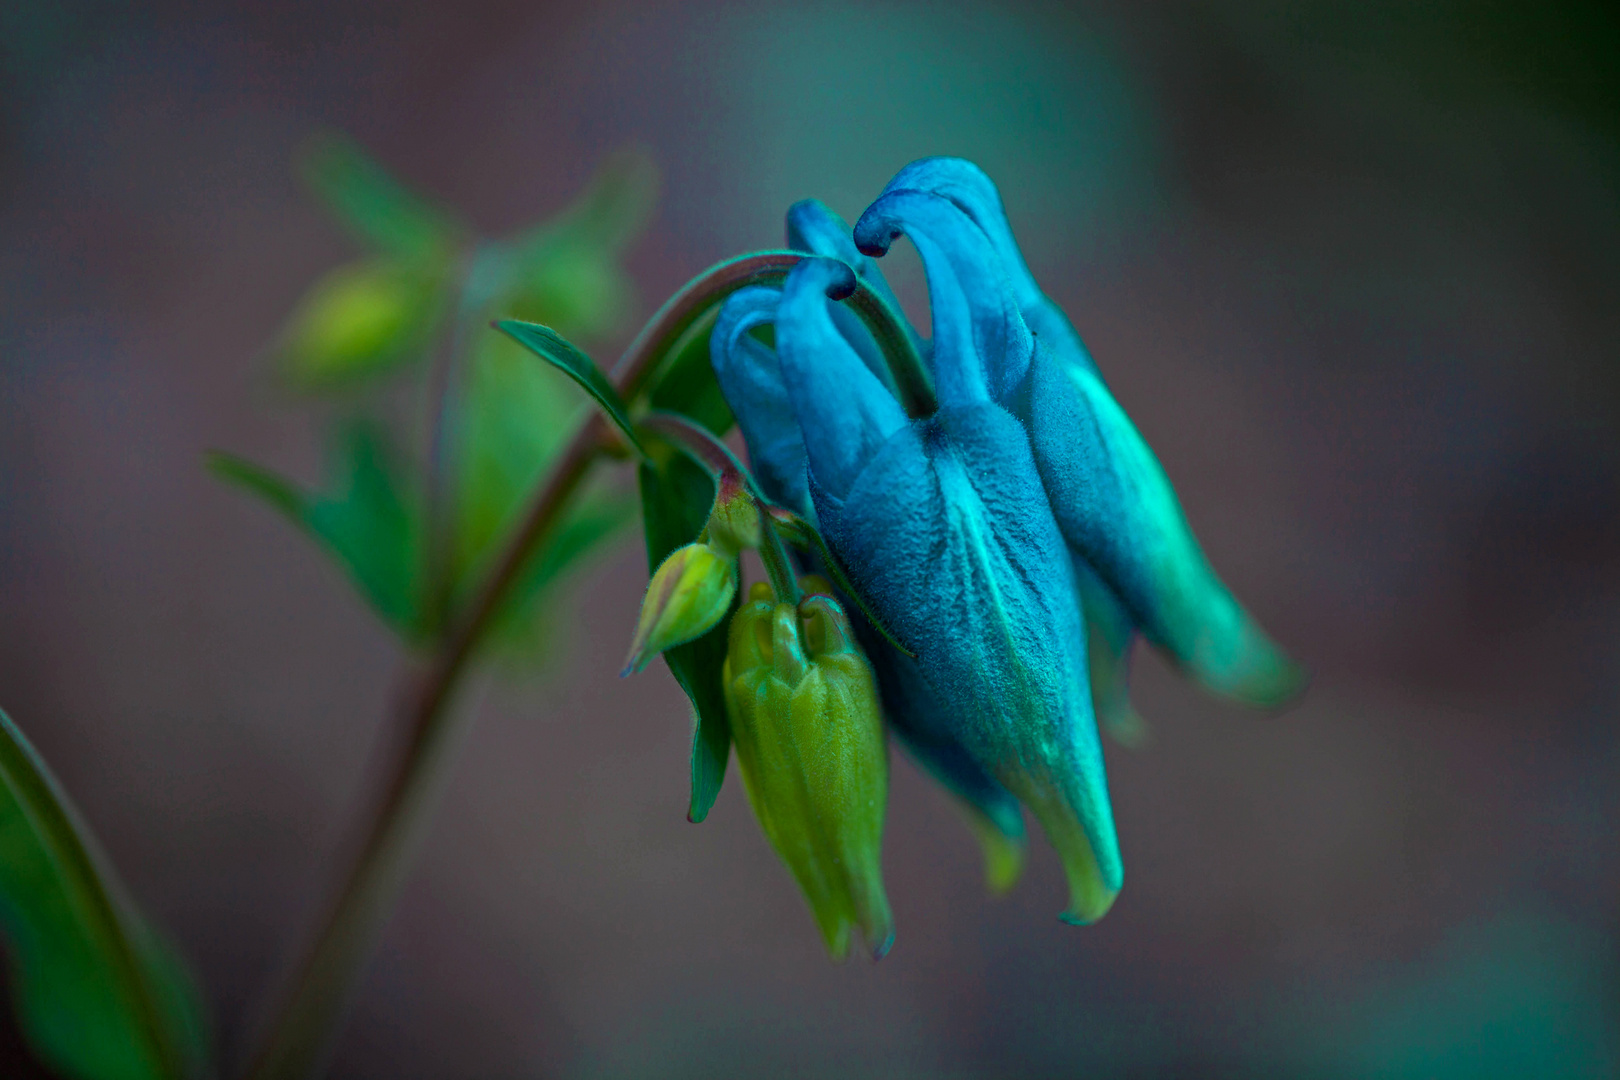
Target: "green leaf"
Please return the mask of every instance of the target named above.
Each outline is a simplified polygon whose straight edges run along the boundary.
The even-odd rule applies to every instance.
[[[310,188],[361,241],[383,253],[414,263],[445,256],[459,241],[462,230],[450,217],[409,191],[351,139],[331,131],[312,139],[304,150],[300,172]]]
[[[522,265],[544,264],[561,248],[590,250],[616,256],[644,229],[656,198],[658,182],[657,167],[644,151],[628,148],[608,157],[575,202],[555,217],[515,240]]]
[[[634,519],[636,504],[620,492],[606,492],[584,499],[567,513],[549,540],[530,556],[485,635],[484,646],[502,660],[533,661],[543,656],[549,639],[549,628],[558,620],[551,586],[601,548]]]
[[[608,417],[619,429],[631,446],[639,452],[645,452],[630,422],[626,406],[616,389],[591,358],[551,329],[543,325],[508,319],[494,323],[496,328],[569,376],[594,399]]]
[[[693,704],[694,732],[691,760],[691,792],[688,816],[692,822],[702,822],[710,810],[723,781],[730,749],[730,728],[725,705],[722,670],[726,655],[728,626],[741,598],[733,599],[731,610],[711,632],[693,641],[664,651],[666,664]],[[715,484],[706,470],[686,455],[664,447],[668,451],[644,462],[638,470],[649,572],[654,571],[675,548],[694,541],[705,525],[715,497]]]
[[[336,493],[311,499],[304,512],[305,523],[343,565],[379,614],[408,638],[418,637],[425,631],[419,583],[424,565],[420,516],[380,428],[357,422],[341,432],[334,472],[341,476]]]
[[[138,918],[90,833],[40,757],[9,717],[0,711],[0,924],[7,939],[14,998],[20,1025],[39,1056],[55,1070],[76,1080],[184,1080],[202,1073],[207,1056],[199,1009],[184,971]]]
[[[324,494],[309,493],[265,468],[228,454],[212,453],[205,462],[217,477],[261,499],[318,542],[332,555],[381,617],[408,641],[420,640],[428,631],[420,588],[423,560],[420,513],[379,428],[356,422],[342,432],[333,456],[334,491]]]
[[[656,169],[644,153],[630,151],[611,156],[574,203],[552,219],[501,244],[510,254],[508,281],[491,306],[493,315],[545,324],[574,339],[595,338],[617,332],[633,304],[635,288],[620,261],[622,250],[643,229],[653,204],[657,183]]]
[[[709,339],[719,313],[718,305],[685,332],[651,382],[647,399],[652,408],[684,415],[721,438],[734,426],[735,420],[722,393],[711,364]]]

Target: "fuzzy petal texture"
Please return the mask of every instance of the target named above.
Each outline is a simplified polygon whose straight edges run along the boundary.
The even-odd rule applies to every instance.
[[[809,259],[789,273],[778,315],[778,343],[785,382],[806,438],[811,492],[824,535],[885,622],[918,652],[917,666],[941,708],[937,726],[984,771],[1031,807],[1062,856],[1070,881],[1069,920],[1090,922],[1107,912],[1123,876],[1088,685],[1084,639],[1069,556],[1048,506],[1022,425],[968,382],[987,368],[959,351],[978,347],[971,338],[936,336],[935,360],[953,370],[965,404],[947,404],[928,420],[909,421],[878,384],[862,384],[858,357],[834,347],[824,296],[847,286],[847,266]]]
[[[1037,332],[1037,347],[1021,368],[1007,367],[993,397],[1028,427],[1038,467],[1063,535],[1080,559],[1094,569],[1142,632],[1196,680],[1217,693],[1261,706],[1279,705],[1298,691],[1304,676],[1239,605],[1206,560],[1157,459],[1116,402],[1067,319],[1040,290],[1019,253],[995,187],[979,168],[959,159],[925,159],[903,170],[857,224],[855,240],[864,251],[875,251],[901,232],[910,237],[922,253],[929,276],[963,278],[962,263],[988,261],[1001,269],[1007,295]],[[974,314],[977,341],[1005,339],[1006,317],[986,302]]]
[[[826,496],[840,498],[879,448],[909,421],[891,391],[867,369],[861,357],[840,332],[831,317],[827,295],[830,290],[846,295],[854,288],[854,273],[846,264],[825,258],[810,258],[796,265],[788,276],[777,312],[777,348],[783,379],[804,440],[809,467]]]
[[[886,253],[895,238],[905,234],[918,249],[927,271],[933,328],[931,362],[940,406],[965,405],[981,401],[1006,402],[1025,378],[1035,342],[1015,303],[1013,290],[986,235],[947,198],[926,192],[898,189],[882,196],[863,213],[855,228],[854,239],[862,252],[874,255]]]
[[[1124,877],[1087,681],[1085,646],[1068,554],[1047,507],[1022,428],[1007,412],[989,403],[962,409],[943,409],[930,420],[911,422],[882,447],[841,501],[825,497],[813,462],[810,483],[825,535],[875,609],[918,652],[917,665],[940,706],[939,729],[993,778],[1031,807],[1062,856],[1071,886],[1070,920],[1089,923],[1106,912]]]

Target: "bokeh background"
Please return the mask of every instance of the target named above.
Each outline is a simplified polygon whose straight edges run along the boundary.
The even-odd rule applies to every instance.
[[[280,520],[203,473],[202,451],[226,446],[312,480],[320,469],[319,413],[292,407],[266,376],[264,346],[310,280],[355,251],[296,185],[291,162],[312,131],[346,130],[413,185],[495,234],[556,211],[614,148],[644,146],[664,176],[655,220],[630,255],[642,316],[699,267],[743,249],[778,245],[785,206],[814,194],[852,219],[904,162],[939,152],[973,157],[998,180],[1034,271],[1079,325],[1120,398],[1160,454],[1218,568],[1316,675],[1301,705],[1275,718],[1205,699],[1144,654],[1136,690],[1150,745],[1108,752],[1129,883],[1110,917],[1088,930],[1058,924],[1062,875],[1042,841],[1013,896],[986,898],[973,842],[942,794],[897,757],[885,856],[900,939],[882,964],[829,965],[792,882],[763,841],[733,775],[707,824],[685,823],[687,705],[664,672],[616,679],[646,574],[633,541],[579,575],[553,661],[538,677],[487,680],[417,868],[363,986],[333,1068],[342,1077],[1578,1077],[1620,1076],[1620,446],[1620,16],[1604,3],[1141,0],[1079,8],[998,3],[417,3],[292,0],[276,4],[17,0],[0,8],[0,698],[55,766],[140,900],[193,961],[212,1003],[223,1055],[234,1062],[328,888],[402,659],[340,574]],[[0,1073],[41,1076],[8,1026],[0,1036]],[[910,250],[893,257],[910,301],[921,296]]]

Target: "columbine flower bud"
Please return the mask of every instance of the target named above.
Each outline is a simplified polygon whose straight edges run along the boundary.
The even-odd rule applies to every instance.
[[[636,632],[622,676],[639,672],[661,651],[699,638],[717,625],[729,609],[738,585],[738,555],[743,548],[758,548],[762,538],[759,505],[740,474],[730,468],[719,476],[717,495],[704,529],[697,542],[677,549],[668,556],[654,574],[645,595]]]
[[[759,582],[731,622],[728,654],[723,675],[737,756],[749,798],[768,840],[791,870],[810,903],[830,953],[841,960],[848,953],[851,927],[858,925],[875,958],[883,956],[893,942],[893,924],[881,877],[881,838],[887,791],[887,756],[874,678],[838,602],[825,594],[809,596],[798,606],[776,602],[769,586]]]
[[[759,547],[762,539],[760,514],[757,502],[748,491],[740,474],[727,470],[719,479],[717,496],[707,524],[706,535],[709,544],[718,550],[733,557],[744,548],[755,549]]]
[[[696,639],[717,625],[729,608],[737,588],[738,571],[735,558],[720,554],[708,543],[687,544],[671,553],[654,573],[643,602],[637,628],[623,674],[639,672],[662,650]]]

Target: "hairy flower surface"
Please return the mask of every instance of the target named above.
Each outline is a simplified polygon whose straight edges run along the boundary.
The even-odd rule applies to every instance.
[[[881,840],[887,793],[887,759],[874,679],[838,602],[827,595],[811,595],[797,605],[777,602],[769,586],[758,582],[731,623],[724,679],[735,747],[748,795],[768,840],[791,870],[810,903],[830,954],[842,959],[848,952],[852,929],[858,927],[874,956],[881,957],[893,942],[893,923],[881,876]]]
[[[1129,702],[1127,660],[1138,631],[1210,689],[1258,704],[1275,704],[1297,689],[1299,672],[1246,615],[1208,565],[1154,456],[1113,398],[1071,324],[1037,287],[1017,249],[993,184],[974,165],[954,159],[928,159],[903,169],[852,230],[818,202],[799,203],[789,213],[789,242],[816,255],[793,267],[781,289],[749,288],[728,300],[711,341],[714,368],[768,496],[814,518],[837,559],[876,615],[914,655],[864,633],[889,723],[925,766],[967,804],[987,850],[992,885],[1010,885],[1022,858],[1021,801],[1042,825],[1062,858],[1070,883],[1069,922],[1091,922],[1107,911],[1124,880],[1097,730],[1097,716],[1127,736],[1138,728]],[[907,416],[875,338],[840,300],[855,291],[856,275],[887,297],[873,260],[902,234],[914,241],[928,276],[933,335],[924,347],[937,405],[928,416]],[[766,323],[774,325],[774,348],[754,333]]]

